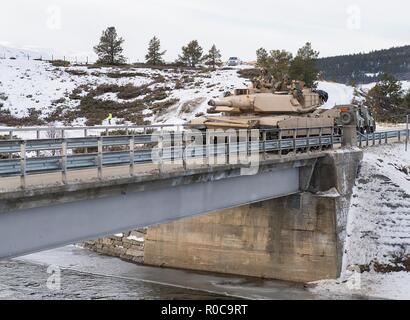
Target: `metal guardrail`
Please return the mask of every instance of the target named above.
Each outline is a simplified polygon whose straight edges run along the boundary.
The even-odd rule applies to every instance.
[[[404,130],[389,131],[369,133],[367,134],[358,133],[358,139],[359,147],[367,146],[365,147],[367,147],[371,145],[381,144],[384,142],[386,145],[389,141],[389,139],[392,139],[397,138],[399,142],[405,140],[407,144],[409,141],[410,134],[410,130],[406,129],[402,129]]]
[[[177,131],[187,127],[183,124],[173,125],[174,124],[167,125],[163,125],[121,125],[99,126],[83,126],[79,127],[75,126],[53,127],[8,127],[0,128],[0,136],[8,136],[9,139],[13,139],[13,136],[17,135],[17,138],[29,133],[33,133],[37,139],[46,138],[68,138],[68,133],[76,134],[76,137],[88,137],[97,134],[99,135],[103,133],[108,136],[113,132],[123,131],[126,135],[130,135],[134,133],[143,134],[155,130],[159,131],[176,129]]]
[[[226,142],[216,144],[210,141],[207,136],[201,136],[203,144],[188,143],[181,138],[182,145],[176,145],[175,135],[184,136],[186,132],[176,131],[173,135],[169,133],[157,134],[144,134],[145,129],[139,134],[119,136],[108,136],[73,138],[42,139],[20,140],[16,139],[0,140],[0,154],[3,158],[0,162],[0,176],[4,177],[21,176],[21,186],[25,188],[27,175],[40,173],[61,172],[63,184],[67,182],[67,172],[71,170],[77,170],[89,168],[98,168],[98,178],[102,178],[102,171],[103,167],[130,165],[130,176],[134,175],[135,165],[154,162],[154,160],[159,159],[158,167],[160,171],[163,163],[169,161],[181,160],[185,168],[190,159],[206,159],[223,156],[229,158],[245,154],[249,156],[252,152],[268,154],[274,152],[281,156],[285,153],[302,151],[309,152],[313,149],[321,149],[341,143],[341,137],[332,133],[332,135],[322,135],[322,130],[327,128],[314,128],[308,129],[308,137],[296,139],[297,131],[306,129],[286,129],[287,134],[293,130],[295,138],[282,139],[280,131],[278,140],[268,140],[269,130],[263,130],[261,140],[258,133],[257,142],[251,140],[251,131],[246,131],[244,142],[236,137],[236,142],[230,139],[225,133],[215,132],[212,137],[223,136]],[[24,132],[32,128],[23,128]],[[272,131],[277,135],[279,131]],[[311,137],[309,132],[314,132]],[[120,127],[122,131],[125,127]]]
[[[335,134],[332,127],[332,134],[323,135],[322,132],[329,132],[328,128],[307,128],[307,137],[297,137],[300,130],[306,129],[285,129],[287,137],[282,139],[282,132],[270,130],[278,135],[279,139],[268,139],[269,129],[258,132],[258,141],[250,141],[251,131],[247,131],[245,141],[237,140],[232,142],[225,133],[215,133],[214,137],[221,136],[226,138],[224,143],[211,143],[206,136],[202,136],[202,144],[188,143],[182,138],[180,146],[175,139],[176,134],[183,136],[185,132],[175,131],[174,135],[170,133],[164,134],[144,134],[144,128],[140,133],[129,135],[69,138],[18,140],[16,139],[0,140],[0,167],[0,177],[21,176],[21,186],[25,188],[27,175],[42,173],[61,172],[62,176],[62,182],[66,184],[68,171],[94,168],[98,168],[98,178],[102,178],[103,167],[130,165],[130,176],[134,175],[136,165],[151,163],[159,159],[158,168],[161,172],[162,164],[169,161],[181,160],[185,169],[190,159],[208,159],[214,157],[224,157],[228,159],[239,155],[256,153],[261,154],[274,153],[281,157],[285,154],[332,148],[342,144],[342,135]],[[404,139],[409,140],[409,130],[400,130],[358,135],[358,143],[360,147],[386,143],[391,139],[396,138],[400,141]],[[287,138],[293,130],[293,138]],[[140,129],[145,127],[127,127],[136,129]],[[24,128],[25,131],[32,128]]]

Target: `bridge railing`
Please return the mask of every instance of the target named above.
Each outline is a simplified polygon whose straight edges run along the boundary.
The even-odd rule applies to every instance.
[[[204,133],[199,132],[199,138],[184,130],[180,127],[173,131],[168,130],[173,126],[165,128],[162,126],[128,127],[129,131],[124,131],[124,126],[113,130],[120,130],[111,135],[101,132],[99,136],[87,136],[74,138],[64,137],[32,139],[19,139],[12,135],[10,139],[0,140],[0,177],[20,176],[22,188],[26,186],[26,176],[43,173],[61,172],[61,181],[67,184],[67,175],[69,171],[97,168],[97,177],[103,179],[103,168],[119,166],[129,166],[129,176],[135,175],[135,167],[142,164],[152,164],[157,166],[159,171],[163,170],[164,164],[177,162],[185,169],[190,166],[191,161],[197,165],[198,161],[207,166],[217,165],[232,164],[231,159],[244,157],[248,161],[250,156],[255,155],[265,157],[269,154],[282,157],[287,155],[291,156],[300,152],[309,152],[338,147],[342,144],[342,129],[330,127],[286,129],[280,130],[247,130],[215,131]],[[397,130],[358,135],[358,146],[363,147],[390,142],[392,138],[398,141],[409,140],[409,130]],[[33,128],[24,128],[23,131]]]
[[[410,135],[410,130],[406,129],[401,129],[403,130],[385,131],[370,133],[365,134],[358,132],[358,139],[359,147],[366,147],[384,144],[388,144],[390,141],[390,139],[397,139],[398,142],[406,141],[408,144]]]
[[[70,138],[79,138],[93,136],[108,136],[112,134],[117,135],[120,131],[125,135],[142,134],[154,131],[173,130],[177,131],[186,128],[186,125],[182,124],[171,124],[167,125],[120,125],[98,126],[70,126],[54,127],[50,126],[42,127],[6,127],[0,128],[0,138],[7,140],[15,138],[20,139],[25,139]]]
[[[129,165],[129,176],[135,175],[135,167],[140,164],[154,164],[158,166],[158,171],[162,170],[164,163],[179,161],[185,169],[191,162],[198,163],[198,159],[208,166],[215,165],[232,164],[230,159],[259,155],[275,154],[279,157],[300,152],[309,152],[326,148],[331,148],[341,143],[341,136],[335,133],[334,128],[304,128],[280,130],[243,130],[242,136],[224,132],[216,131],[209,135],[199,132],[200,136],[199,141],[192,141],[188,131],[166,131],[160,125],[156,131],[148,134],[146,130],[128,135],[91,136],[78,138],[17,139],[12,135],[12,139],[0,140],[0,177],[20,176],[22,188],[26,187],[26,177],[33,174],[44,173],[61,172],[62,183],[67,183],[67,175],[69,171],[94,168],[98,169],[98,178],[102,178],[103,167],[123,166]],[[306,133],[307,137],[297,137],[302,130]],[[219,160],[211,162],[209,158]],[[234,129],[234,133],[241,133]]]

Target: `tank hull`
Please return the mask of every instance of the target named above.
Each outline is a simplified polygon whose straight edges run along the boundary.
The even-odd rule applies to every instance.
[[[203,130],[208,129],[220,129],[224,130],[231,129],[254,129],[280,131],[282,137],[297,137],[311,135],[311,136],[323,134],[324,135],[328,135],[332,134],[334,126],[334,118],[328,117],[320,117],[276,116],[272,116],[250,115],[244,116],[236,116],[204,117],[195,119],[189,123],[189,127],[191,128]]]

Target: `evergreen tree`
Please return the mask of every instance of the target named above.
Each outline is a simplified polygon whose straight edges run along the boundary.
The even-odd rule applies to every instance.
[[[256,51],[257,61],[257,62],[256,66],[261,69],[268,69],[268,53],[266,49],[262,48],[261,48]]]
[[[268,71],[275,81],[281,81],[285,76],[289,76],[291,62],[293,57],[292,54],[284,50],[272,50],[268,58],[269,66]]]
[[[383,74],[379,83],[368,92],[372,93],[376,96],[382,97],[386,99],[390,105],[399,106],[402,102],[403,93],[401,84],[393,75],[387,74]]]
[[[204,57],[205,61],[206,64],[210,66],[215,70],[216,68],[216,66],[218,66],[222,65],[222,61],[221,58],[222,56],[220,52],[216,47],[214,44],[210,50],[209,50],[208,54]]]
[[[410,88],[404,96],[402,103],[402,107],[405,108],[410,109]]]
[[[363,53],[321,58],[316,61],[317,66],[323,73],[325,79],[339,82],[349,84],[352,79],[359,83],[370,83],[380,81],[383,74],[387,72],[402,80],[409,80],[410,68],[410,46],[404,46],[402,47],[395,47],[390,49],[373,51],[368,53]]]
[[[187,46],[182,47],[182,53],[179,57],[179,62],[189,66],[190,67],[194,67],[202,61],[203,57],[203,50],[200,46],[197,40],[194,40],[187,44]]]
[[[159,65],[164,64],[163,55],[167,52],[165,51],[161,51],[161,45],[160,41],[157,37],[153,37],[149,42],[148,51],[147,55],[145,56],[146,62],[147,64],[152,65]]]
[[[268,53],[264,48],[259,48],[256,53],[257,57],[257,67],[264,71],[263,73],[270,76],[276,81],[281,81],[284,77],[289,75],[289,70],[291,63],[293,57],[291,53],[284,50],[272,50]]]
[[[317,84],[318,75],[319,71],[316,66],[316,60],[318,59],[319,53],[313,49],[311,43],[307,42],[303,47],[299,49],[297,55],[293,60],[290,66],[290,76],[292,79],[304,81],[308,87],[315,87]]]
[[[383,74],[380,80],[366,95],[366,104],[370,106],[374,111],[376,115],[377,120],[382,121],[402,121],[405,114],[405,110],[403,94],[401,83],[393,76],[388,74]]]
[[[122,54],[123,50],[122,46],[124,42],[124,38],[118,37],[115,27],[109,27],[103,32],[98,45],[94,47],[94,51],[95,51],[99,58],[97,63],[101,63],[111,65],[115,65],[125,63],[126,59]]]

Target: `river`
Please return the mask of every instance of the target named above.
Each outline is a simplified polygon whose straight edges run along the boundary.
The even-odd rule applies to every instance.
[[[35,300],[39,299],[80,300],[115,299],[128,300],[183,299],[280,299],[327,299],[325,295],[312,293],[301,284],[222,275],[142,266],[125,262],[119,259],[100,255],[76,246],[68,246],[61,248],[30,255],[11,260],[0,261],[0,299],[13,299]]]

